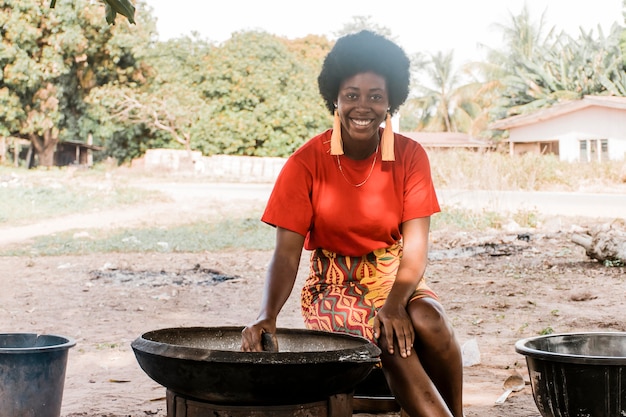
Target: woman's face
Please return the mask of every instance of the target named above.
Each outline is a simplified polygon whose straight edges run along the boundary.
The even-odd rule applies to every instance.
[[[385,79],[381,76],[372,72],[363,72],[346,79],[340,84],[337,102],[337,108],[343,127],[342,136],[343,140],[368,141],[374,136],[378,137],[378,128],[385,119],[389,104],[389,99]]]

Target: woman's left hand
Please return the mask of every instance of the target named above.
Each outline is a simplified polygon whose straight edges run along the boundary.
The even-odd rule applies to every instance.
[[[380,309],[374,319],[374,337],[379,340],[384,339],[383,346],[387,348],[389,354],[394,354],[396,345],[399,350],[399,354],[403,357],[409,357],[414,344],[415,332],[413,323],[407,311],[407,305],[419,282],[424,273],[427,261],[428,251],[428,237],[430,221],[429,217],[408,220],[402,224],[403,236],[403,254],[394,283],[384,304]]]
[[[394,338],[397,343],[400,355],[404,357],[410,356],[414,341],[415,334],[413,325],[406,309],[405,305],[398,303],[390,303],[388,300],[379,311],[374,320],[373,330],[375,338],[380,341],[380,337],[384,338],[389,354],[393,355],[395,351],[394,346]]]

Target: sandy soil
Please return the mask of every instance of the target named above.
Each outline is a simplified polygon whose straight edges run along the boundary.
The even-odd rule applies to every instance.
[[[255,317],[270,251],[234,251],[194,254],[153,254],[121,253],[50,257],[1,257],[0,328],[4,332],[34,332],[69,336],[76,339],[77,345],[70,350],[62,412],[65,417],[166,416],[165,389],[150,379],[139,367],[130,346],[132,341],[146,331],[175,326],[243,326]],[[477,345],[479,357],[472,356],[478,363],[465,367],[464,403],[467,417],[539,417],[529,385],[513,395],[501,406],[494,405],[506,377],[517,370],[528,380],[525,358],[513,349],[517,340],[545,332],[600,331],[626,331],[623,313],[626,303],[626,268],[607,268],[586,256],[583,249],[569,241],[572,227],[596,224],[599,219],[561,218],[545,219],[539,228],[531,230],[492,231],[471,235],[448,230],[433,232],[431,261],[427,272],[431,285],[439,294],[455,326],[459,341],[467,348]],[[279,327],[302,328],[297,297],[295,290],[279,318]],[[167,222],[167,204],[163,204],[157,211],[136,210],[144,223]],[[92,220],[85,228],[120,225],[121,213],[107,212],[98,214],[99,222]],[[301,284],[307,265],[305,252],[298,280]],[[214,213],[226,213],[230,208],[213,204]],[[181,204],[177,202],[169,205],[179,219]],[[0,229],[5,244],[11,244],[7,228]],[[66,219],[67,228],[75,228],[79,223]],[[215,280],[215,271],[231,279]],[[55,221],[47,223],[51,233],[58,228],[51,227]],[[258,207],[259,199],[248,202]],[[14,244],[24,237],[15,236]]]

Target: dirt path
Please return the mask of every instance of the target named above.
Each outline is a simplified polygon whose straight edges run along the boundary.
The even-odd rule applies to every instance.
[[[239,213],[257,213],[262,209],[270,190],[270,184],[233,184],[171,183],[139,181],[134,186],[161,192],[166,195],[163,202],[144,204],[110,210],[99,210],[87,213],[79,213],[41,220],[35,223],[17,226],[0,226],[0,246],[25,242],[37,237],[58,233],[70,230],[111,229],[122,227],[161,226],[186,223],[201,219],[221,218]]]

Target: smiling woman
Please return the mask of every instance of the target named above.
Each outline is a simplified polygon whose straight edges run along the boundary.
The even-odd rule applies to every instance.
[[[261,351],[263,334],[276,332],[277,317],[293,289],[303,249],[310,251],[310,274],[301,290],[301,311],[307,329],[363,336],[380,347],[382,368],[391,391],[402,408],[410,415],[427,415],[433,417],[462,417],[462,365],[460,349],[443,308],[424,278],[427,258],[430,216],[440,211],[431,178],[429,161],[424,149],[416,142],[392,131],[391,122],[379,127],[407,99],[410,80],[410,61],[401,47],[383,36],[365,30],[339,38],[325,59],[318,79],[319,90],[328,110],[334,114],[334,127],[310,139],[289,157],[275,183],[262,219],[276,228],[276,243],[258,316],[242,333],[242,351]]]

